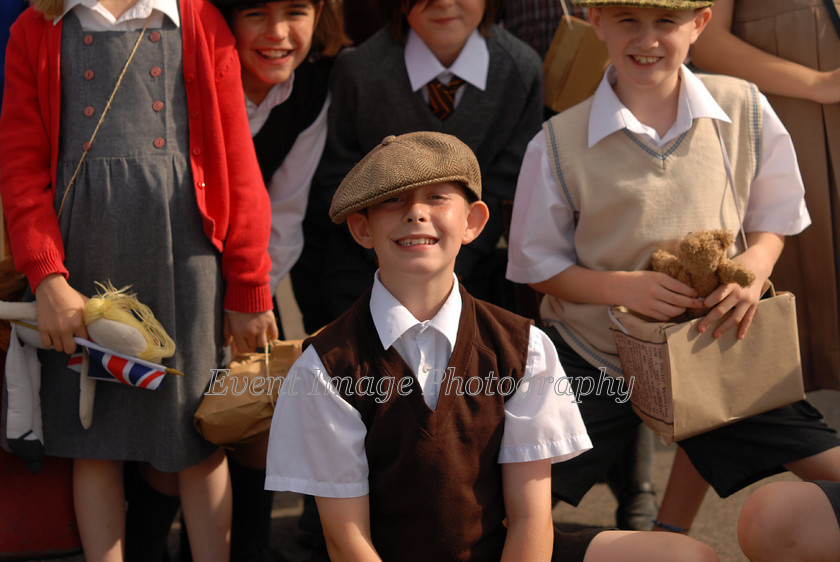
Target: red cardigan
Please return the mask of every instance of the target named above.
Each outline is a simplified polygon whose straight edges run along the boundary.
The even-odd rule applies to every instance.
[[[272,309],[268,278],[270,259],[267,252],[271,218],[268,196],[261,177],[248,126],[238,58],[233,37],[217,9],[204,0],[180,0],[180,12],[183,41],[183,65],[189,118],[190,156],[196,196],[206,235],[222,254],[222,270],[226,283],[224,309],[243,312],[257,312]],[[64,263],[64,249],[54,206],[61,95],[60,54],[62,24],[55,25],[30,7],[12,27],[6,58],[6,84],[0,122],[0,191],[16,268],[27,276],[33,291],[45,276],[56,272],[68,276]]]

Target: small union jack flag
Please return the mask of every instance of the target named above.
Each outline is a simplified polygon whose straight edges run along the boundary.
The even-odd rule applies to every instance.
[[[157,390],[163,381],[167,369],[163,366],[121,354],[82,338],[75,338],[76,343],[85,348],[89,356],[88,376],[95,379],[112,382],[116,382],[152,390]],[[82,359],[82,352],[77,352],[71,356],[67,367],[81,373]]]

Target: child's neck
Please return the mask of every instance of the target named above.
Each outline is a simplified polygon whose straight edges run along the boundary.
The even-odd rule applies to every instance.
[[[633,114],[640,122],[656,130],[661,139],[668,132],[676,120],[679,106],[680,79],[676,73],[671,81],[648,88],[640,88],[633,85],[627,86],[620,81],[613,87],[619,99]]]
[[[389,274],[380,270],[380,280],[385,288],[419,321],[423,322],[432,318],[436,315],[450,294],[453,287],[453,273],[448,271],[446,275],[423,276],[421,279],[415,276],[397,275]]]
[[[125,12],[136,4],[139,0],[99,0],[99,3],[113,15],[115,19],[119,19]]]

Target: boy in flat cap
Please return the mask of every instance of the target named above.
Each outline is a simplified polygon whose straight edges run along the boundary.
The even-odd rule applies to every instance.
[[[732,328],[745,338],[762,289],[782,249],[785,236],[797,234],[811,223],[790,137],[768,103],[754,85],[732,77],[694,75],[683,63],[691,46],[709,22],[711,1],[665,0],[582,0],[575,4],[589,7],[592,26],[607,46],[612,63],[593,97],[547,121],[526,150],[515,199],[509,248],[508,279],[529,284],[546,295],[540,309],[566,372],[572,379],[606,373],[617,378],[623,372],[609,328],[608,305],[621,305],[662,322],[692,307],[712,308],[698,327],[719,337]],[[804,478],[840,480],[840,440],[809,404],[803,401],[680,442],[668,487],[655,524],[658,530],[687,532],[709,485],[723,498],[764,477],[787,469]],[[731,252],[757,275],[750,288],[724,284],[703,300],[689,287],[665,275],[647,270],[653,250],[692,231],[721,228],[737,232],[743,224],[749,248],[740,246]],[[592,394],[579,405],[594,448],[570,462],[554,466],[552,488],[555,497],[576,506],[633,435],[639,422],[628,402],[618,403],[609,396]]]
[[[419,132],[384,139],[344,178],[333,199],[330,215],[337,224],[346,221],[356,242],[377,252],[379,267],[372,288],[348,312],[306,342],[304,353],[288,374],[278,400],[270,434],[266,487],[316,495],[331,560],[550,560],[582,560],[584,555],[616,560],[617,552],[648,551],[644,560],[656,560],[653,551],[686,553],[686,560],[715,560],[710,547],[686,537],[648,533],[587,531],[554,537],[550,500],[550,463],[572,458],[591,446],[573,398],[554,383],[565,378],[550,340],[528,320],[469,296],[455,279],[454,262],[461,247],[477,237],[487,220],[478,163],[469,148],[455,137],[441,133]]]

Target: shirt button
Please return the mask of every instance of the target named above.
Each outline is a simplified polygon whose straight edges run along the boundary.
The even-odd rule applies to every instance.
[[[83,36],[83,41],[85,45],[90,45],[94,42],[94,38],[92,34],[87,34]]]
[[[94,115],[95,111],[93,107],[92,106],[88,106],[84,108],[84,115],[88,117],[90,117]]]
[[[83,145],[83,150],[86,152],[90,150],[92,145],[90,141],[86,141]]]
[[[197,156],[201,155],[202,151],[200,147],[195,147],[197,148],[193,148],[192,151],[193,155]]]
[[[157,42],[161,39],[161,35],[158,31],[154,31],[150,33],[149,38],[152,42]]]
[[[158,77],[160,76],[162,72],[161,68],[156,66],[157,67],[152,67],[150,71],[150,75],[153,77]]]
[[[163,137],[159,137],[154,140],[154,146],[158,148],[162,148],[165,144],[165,140]]]
[[[155,101],[152,106],[154,111],[158,112],[162,110],[165,104],[161,101]]]
[[[92,80],[94,77],[94,71],[90,69],[89,69],[84,72],[84,78],[87,80]]]

